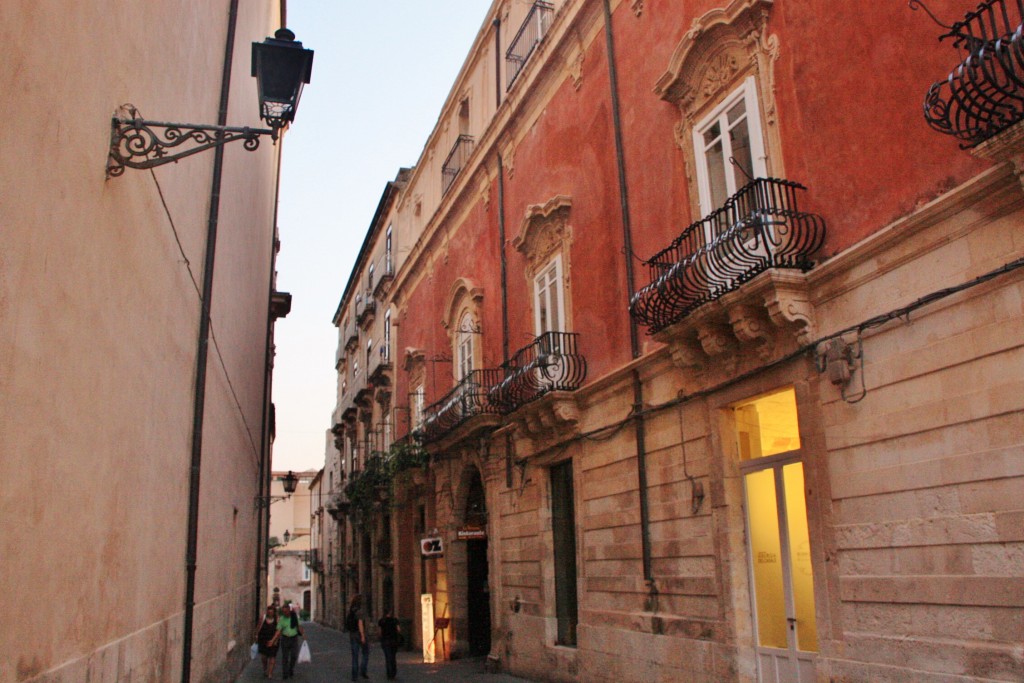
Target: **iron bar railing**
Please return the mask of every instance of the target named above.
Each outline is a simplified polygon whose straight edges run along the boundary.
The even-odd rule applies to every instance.
[[[539,0],[533,3],[522,25],[506,51],[506,61],[507,79],[506,90],[509,90],[535,49],[546,33],[550,25],[554,10],[554,4]]]
[[[469,373],[451,390],[440,399],[425,409],[423,422],[418,431],[419,440],[425,443],[430,443],[438,440],[473,417],[485,414],[499,414],[499,409],[488,400],[489,391],[503,378],[503,371],[499,369],[478,369]]]
[[[463,134],[458,137],[442,167],[442,194],[446,194],[461,170],[466,164],[472,152],[474,141],[473,137],[465,134]]]
[[[814,265],[810,257],[824,242],[825,224],[820,216],[799,211],[796,191],[807,189],[798,183],[780,179],[758,178],[744,186],[718,209],[703,219],[690,225],[669,246],[646,261],[651,282],[633,295],[630,306],[630,315],[656,332],[679,321],[704,304],[732,291],[762,272],[772,268],[808,270]]]
[[[537,337],[528,345],[517,351],[506,364],[506,374],[503,380],[494,386],[489,393],[490,401],[504,413],[508,413],[552,391],[574,391],[581,386],[586,376],[587,367],[585,358],[578,351],[578,333],[546,332]]]
[[[1024,21],[1024,0],[985,0],[962,20],[952,25],[940,39],[952,38],[952,44],[960,53],[961,61],[944,80],[933,83],[925,98],[924,111],[926,120],[934,130],[957,138],[963,148],[973,147],[1024,119],[1024,37],[1021,32]]]
[[[356,318],[357,324],[362,325],[373,316],[376,310],[376,301],[373,296],[372,291],[368,290],[361,299],[357,299],[356,312]]]

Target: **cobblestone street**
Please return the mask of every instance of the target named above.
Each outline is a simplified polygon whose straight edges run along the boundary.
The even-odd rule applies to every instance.
[[[350,654],[347,634],[309,622],[302,625],[311,649],[313,663],[297,665],[293,680],[297,683],[336,683],[350,680]],[[398,655],[398,675],[396,680],[405,683],[442,683],[450,681],[478,681],[489,683],[524,683],[529,680],[504,674],[491,674],[484,672],[484,659],[471,659],[433,664],[423,664],[419,653],[401,651]],[[371,644],[368,673],[371,681],[386,681],[383,654],[378,643]],[[238,683],[244,683],[264,681],[260,667],[261,661],[258,657],[249,663],[242,675],[238,678]],[[279,656],[274,671],[273,680],[282,681],[281,661]]]

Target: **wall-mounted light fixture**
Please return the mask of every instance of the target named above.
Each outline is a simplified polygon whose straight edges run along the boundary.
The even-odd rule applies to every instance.
[[[257,80],[260,116],[270,128],[237,127],[152,121],[141,118],[133,105],[125,104],[120,113],[112,118],[111,140],[106,176],[113,177],[122,175],[125,168],[146,169],[177,161],[182,158],[238,140],[243,140],[243,147],[249,151],[257,150],[260,136],[269,135],[276,142],[280,129],[293,121],[304,84],[309,83],[314,52],[303,47],[290,30],[283,28],[277,30],[274,37],[252,45],[252,74]]]
[[[256,503],[258,507],[269,507],[272,503],[289,499],[296,490],[299,478],[293,471],[290,471],[278,480],[282,482],[285,493],[284,495],[256,496]]]

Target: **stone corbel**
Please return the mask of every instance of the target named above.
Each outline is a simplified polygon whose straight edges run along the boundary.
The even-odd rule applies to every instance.
[[[998,163],[1005,162],[1012,164],[1015,173],[1024,187],[1024,120],[981,143],[969,151],[973,156]]]
[[[534,452],[540,445],[555,443],[563,440],[569,435],[577,434],[579,430],[580,413],[575,394],[568,392],[552,392],[534,402],[522,407],[513,418],[515,426],[516,452],[525,457]]]
[[[790,331],[800,345],[808,344],[815,338],[815,327],[813,310],[804,274],[787,271],[769,271],[771,286],[764,291],[764,304],[773,323],[778,327]]]
[[[764,309],[760,307],[749,303],[738,302],[731,305],[724,304],[733,333],[741,344],[753,344],[759,357],[766,358],[771,352],[774,347],[774,331]]]

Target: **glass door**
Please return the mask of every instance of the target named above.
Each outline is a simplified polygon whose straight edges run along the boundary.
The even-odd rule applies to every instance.
[[[815,679],[815,654],[818,650],[812,565],[795,394],[791,388],[736,405],[737,437],[743,475],[748,546],[748,566],[752,592],[754,629],[760,681],[805,683]]]

